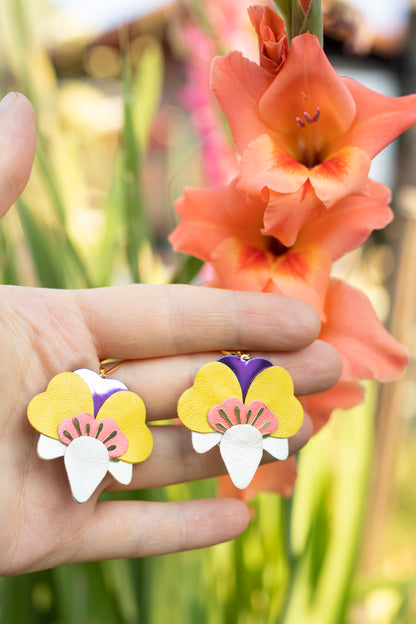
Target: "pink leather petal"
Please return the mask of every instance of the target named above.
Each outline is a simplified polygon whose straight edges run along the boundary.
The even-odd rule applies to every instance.
[[[260,431],[262,435],[273,433],[277,428],[278,424],[278,420],[274,413],[261,401],[252,401],[246,406],[238,398],[229,398],[209,410],[208,417],[208,421],[212,428],[219,432],[224,433],[233,426],[240,425],[251,425]]]
[[[81,413],[75,417],[66,419],[59,424],[58,433],[60,439],[64,444],[69,445],[74,440],[83,436],[94,438],[102,442],[107,449],[110,457],[118,457],[122,455],[127,451],[128,445],[128,441],[125,435],[121,431],[117,423],[113,420],[108,418],[97,421],[88,413]]]

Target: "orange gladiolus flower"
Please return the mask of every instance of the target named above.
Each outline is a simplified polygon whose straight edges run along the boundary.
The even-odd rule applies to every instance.
[[[330,212],[322,208],[315,218],[300,229],[296,242],[289,248],[282,244],[278,238],[264,234],[263,220],[267,204],[260,198],[248,198],[236,189],[237,180],[233,180],[229,185],[214,189],[188,189],[175,205],[181,221],[169,238],[175,250],[190,254],[210,263],[216,272],[216,285],[227,289],[273,292],[296,297],[310,304],[325,318],[324,305],[332,262],[362,243],[374,229],[384,227],[393,217],[388,205],[391,192],[382,184],[370,182],[370,196],[354,196],[340,202]]]
[[[212,87],[218,101],[228,120],[235,144],[242,157],[238,188],[249,197],[261,196],[267,204],[265,221],[268,235],[279,229],[279,240],[286,246],[292,246],[302,225],[323,208],[330,208],[349,195],[368,194],[368,172],[372,158],[402,132],[416,122],[416,95],[394,98],[378,94],[350,79],[340,77],[329,62],[316,37],[307,33],[294,38],[286,61],[276,77],[236,52],[214,60],[212,72]]]

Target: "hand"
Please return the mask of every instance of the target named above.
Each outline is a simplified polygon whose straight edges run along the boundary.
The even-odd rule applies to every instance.
[[[339,357],[329,345],[315,340],[319,332],[319,320],[314,311],[302,302],[278,295],[234,292],[190,286],[159,286],[134,285],[84,291],[59,291],[8,286],[0,286],[0,341],[2,357],[0,363],[0,467],[2,478],[2,495],[0,505],[0,575],[28,572],[72,562],[151,555],[200,547],[233,538],[244,530],[250,515],[243,502],[230,499],[198,500],[166,503],[134,501],[96,502],[102,490],[114,490],[123,488],[108,474],[89,501],[80,505],[73,501],[62,459],[46,461],[39,458],[36,451],[38,434],[29,424],[26,414],[27,404],[37,394],[44,391],[50,379],[57,373],[83,367],[98,371],[100,361],[107,358],[128,359],[113,375],[142,397],[146,405],[148,420],[170,419],[176,417],[176,403],[181,393],[192,384],[195,373],[204,363],[217,359],[223,350],[239,349],[267,357],[275,364],[283,365],[292,375],[297,395],[324,391],[336,381],[340,372]],[[153,426],[154,450],[148,459],[134,467],[130,489],[151,488],[222,474],[225,470],[217,448],[201,456],[193,451],[189,430],[180,425]],[[307,416],[302,429],[290,441],[292,454],[305,444],[311,434],[311,425]]]
[[[293,376],[296,394],[308,394],[325,390],[337,381],[340,371],[340,359],[329,345],[314,340],[319,332],[319,321],[314,311],[301,302],[276,295],[231,292],[187,286],[133,286],[83,291],[57,291],[0,285],[0,469],[2,488],[0,507],[0,575],[24,573],[73,562],[152,555],[206,546],[235,537],[245,529],[250,515],[243,501],[229,499],[197,500],[169,503],[130,501],[97,502],[100,492],[122,487],[108,475],[88,502],[79,505],[73,501],[62,459],[44,461],[36,453],[38,434],[28,423],[26,412],[29,401],[45,389],[51,378],[58,373],[84,367],[98,371],[100,361],[107,358],[129,359],[114,375],[145,400],[149,420],[170,419],[176,417],[176,402],[182,392],[192,385],[195,373],[204,363],[217,359],[222,350],[245,349],[253,355],[264,355],[275,364],[282,364]],[[131,490],[155,487],[222,474],[225,468],[217,449],[200,456],[193,451],[190,432],[179,425],[153,427],[154,450],[148,459],[134,467]],[[29,176],[36,143],[35,114],[27,99],[18,94],[7,96],[0,105],[0,217],[23,190]],[[311,421],[306,417],[302,429],[291,440],[291,453],[296,452],[311,436]]]

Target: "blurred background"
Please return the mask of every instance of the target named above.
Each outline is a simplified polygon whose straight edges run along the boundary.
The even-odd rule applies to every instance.
[[[235,156],[225,122],[209,91],[209,68],[212,57],[236,49],[256,60],[258,44],[246,14],[247,0],[2,0],[0,7],[0,96],[17,89],[31,98],[37,112],[39,139],[36,161],[28,188],[0,224],[0,278],[2,283],[64,288],[80,288],[132,282],[194,281],[202,265],[197,260],[173,253],[166,238],[176,223],[173,205],[186,186],[216,185],[230,179],[236,167]],[[416,378],[414,360],[402,380],[380,387],[368,383],[365,402],[350,412],[337,413],[300,454],[295,490],[271,483],[251,500],[253,519],[248,531],[234,542],[203,550],[140,560],[123,560],[66,566],[40,573],[0,579],[0,624],[32,623],[81,624],[189,624],[366,624],[415,623],[416,617],[415,455]],[[416,129],[411,129],[374,161],[372,177],[389,185],[394,191],[395,222],[337,265],[336,272],[367,292],[381,319],[415,357],[416,349],[416,287],[412,283],[416,257]],[[416,92],[416,36],[414,7],[403,0],[365,1],[324,0],[325,50],[338,71],[390,96]],[[211,480],[132,494],[139,499],[169,500],[216,495],[218,482]]]

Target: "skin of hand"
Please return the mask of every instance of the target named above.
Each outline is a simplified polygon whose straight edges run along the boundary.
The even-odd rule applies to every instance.
[[[339,356],[329,345],[316,340],[320,326],[317,314],[306,304],[280,295],[236,292],[181,285],[130,285],[93,290],[63,291],[0,285],[0,466],[2,486],[0,509],[0,575],[20,574],[68,563],[126,557],[140,557],[202,547],[234,538],[246,528],[250,515],[244,502],[231,499],[207,499],[172,502],[122,501],[98,501],[101,492],[125,488],[108,475],[86,503],[77,504],[72,498],[62,458],[46,461],[39,458],[36,449],[39,434],[28,423],[26,412],[29,401],[45,389],[51,378],[58,373],[85,367],[99,372],[100,361],[109,358],[128,360],[112,376],[122,381],[145,401],[148,421],[175,418],[177,399],[184,390],[192,385],[195,374],[202,364],[219,358],[222,350],[245,350],[254,356],[261,355],[286,368],[293,377],[296,395],[325,391],[338,380],[341,367]],[[149,458],[134,467],[132,483],[127,489],[145,489],[223,474],[225,469],[217,448],[200,456],[192,448],[190,431],[180,425],[153,426],[154,448]],[[4,214],[23,189],[29,176],[36,143],[35,117],[30,103],[21,95],[10,96],[6,110],[0,102],[0,144],[10,149],[0,149],[0,214]],[[310,420],[305,416],[304,426],[290,441],[290,452],[294,453],[306,443],[312,432]]]

